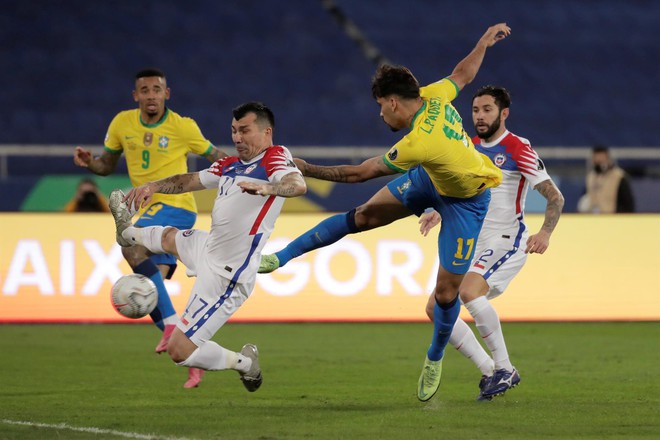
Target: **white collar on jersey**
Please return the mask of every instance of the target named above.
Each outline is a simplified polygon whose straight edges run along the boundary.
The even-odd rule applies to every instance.
[[[486,142],[482,140],[480,144],[482,147],[489,148],[500,144],[504,137],[505,137],[509,134],[509,130],[505,130],[505,131],[499,138],[495,140],[490,142]]]

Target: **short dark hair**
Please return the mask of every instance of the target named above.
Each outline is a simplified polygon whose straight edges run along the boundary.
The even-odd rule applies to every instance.
[[[592,148],[592,152],[595,153],[605,153],[609,155],[609,148],[606,146],[601,144],[597,144]]]
[[[475,98],[482,96],[488,95],[493,97],[496,104],[500,110],[510,107],[511,103],[511,97],[509,91],[503,87],[499,86],[487,85],[479,88],[473,97],[473,102]]]
[[[254,113],[256,116],[256,121],[262,125],[265,121],[271,128],[275,128],[275,120],[273,112],[264,104],[260,102],[248,102],[235,107],[232,111],[234,119],[239,120],[244,117],[249,113]]]
[[[397,95],[406,99],[415,99],[420,97],[420,86],[418,81],[409,69],[403,66],[384,64],[377,69],[372,81],[372,95],[374,99],[382,98],[392,95]]]
[[[157,77],[164,78],[165,80],[166,77],[165,73],[161,70],[157,68],[147,68],[138,72],[135,77],[136,80],[140,78],[149,77]]]

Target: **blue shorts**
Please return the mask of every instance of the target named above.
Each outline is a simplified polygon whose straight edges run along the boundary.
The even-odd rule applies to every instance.
[[[172,226],[181,230],[192,229],[196,220],[197,214],[193,212],[180,208],[173,207],[159,202],[148,207],[135,224],[136,227],[157,226]],[[155,254],[149,258],[157,265],[166,265],[170,266],[170,270],[166,278],[171,278],[177,266],[177,260],[175,256],[170,254]]]
[[[411,169],[405,174],[391,181],[388,185],[389,190],[401,203],[418,216],[427,208],[434,208],[442,217],[440,232],[438,236],[438,252],[441,266],[449,272],[456,274],[465,274],[469,269],[479,234],[488,209],[490,198],[490,189],[470,198],[459,198],[443,196],[438,193],[426,171],[420,166]]]

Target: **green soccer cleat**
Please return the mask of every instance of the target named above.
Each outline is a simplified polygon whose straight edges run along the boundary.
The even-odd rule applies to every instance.
[[[434,396],[438,389],[440,384],[442,371],[442,359],[435,361],[428,360],[428,355],[425,359],[423,369],[419,379],[417,395],[419,400],[424,402],[429,400]]]
[[[259,268],[257,273],[270,273],[274,271],[280,267],[280,263],[278,257],[274,254],[270,254],[266,255],[262,255]]]

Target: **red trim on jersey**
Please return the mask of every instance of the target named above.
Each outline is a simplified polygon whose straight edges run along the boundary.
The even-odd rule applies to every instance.
[[[275,200],[277,196],[271,195],[264,204],[257,217],[248,235],[254,235],[257,233],[260,226],[268,211]]]
[[[209,168],[209,172],[213,174],[218,176],[222,176],[224,169],[230,165],[239,161],[239,158],[235,156],[226,156],[214,162]]]
[[[265,167],[267,176],[271,176],[274,172],[279,171],[285,170],[290,167],[288,164],[290,161],[285,152],[283,147],[279,145],[275,145],[268,148],[264,157],[262,160],[262,165]]]
[[[516,197],[516,214],[520,214],[522,212],[523,208],[521,205],[521,200],[523,189],[525,185],[526,178],[521,173],[521,177],[519,181]]]
[[[509,133],[502,141],[500,144],[505,146],[506,151],[510,153],[517,166],[520,171],[533,176],[538,176],[537,161],[537,155],[530,145],[517,136],[511,133]]]

